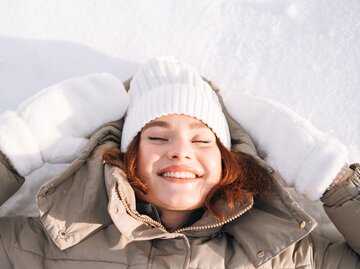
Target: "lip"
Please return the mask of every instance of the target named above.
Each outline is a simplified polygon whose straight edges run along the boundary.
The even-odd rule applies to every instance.
[[[198,181],[202,179],[201,177],[191,178],[186,179],[180,178],[168,177],[160,176],[158,176],[162,179],[169,182],[174,183],[178,183],[183,184],[192,183]]]
[[[191,183],[202,179],[203,173],[193,168],[194,167],[179,165],[174,165],[166,167],[160,171],[157,175],[162,179],[172,183],[183,183],[181,184],[187,183]],[[166,172],[181,172],[179,171],[186,172],[190,172],[196,175],[196,177],[194,178],[185,178],[187,179],[182,178],[168,177],[166,177],[160,175]]]
[[[203,175],[203,173],[194,168],[189,166],[179,165],[174,165],[166,167],[164,169],[160,170],[157,174],[162,177],[164,177],[160,175],[166,172],[188,172],[192,173],[196,175],[196,177],[195,179],[201,178]]]

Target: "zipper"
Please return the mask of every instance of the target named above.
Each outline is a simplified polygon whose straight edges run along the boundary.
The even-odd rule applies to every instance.
[[[126,211],[130,216],[139,221],[144,222],[148,224],[153,227],[158,228],[164,231],[164,232],[168,232],[166,229],[160,222],[156,221],[149,217],[148,216],[144,217],[138,214],[137,214],[132,210],[130,208],[126,201],[124,193],[120,190],[119,189],[119,185],[117,182],[115,187],[118,198],[119,198],[124,206]]]
[[[252,196],[250,202],[244,209],[243,209],[239,212],[233,216],[221,222],[215,223],[210,225],[194,226],[186,227],[175,230],[174,232],[179,233],[186,231],[202,230],[216,228],[220,226],[222,226],[238,218],[248,211],[253,207],[254,202]]]
[[[191,226],[178,229],[173,232],[174,233],[180,233],[186,231],[192,231],[197,230],[195,231],[210,229],[219,227],[224,225],[238,218],[248,211],[253,207],[254,201],[252,196],[249,202],[249,203],[246,207],[236,214],[225,220],[224,221],[208,225],[195,226]],[[115,187],[118,198],[120,199],[124,206],[126,211],[130,216],[139,221],[144,222],[148,224],[153,227],[158,228],[163,231],[167,233],[169,233],[166,229],[160,222],[156,221],[149,217],[148,216],[144,217],[140,215],[135,213],[134,211],[130,209],[129,205],[126,202],[124,193],[120,190],[119,191],[119,186],[117,182]]]

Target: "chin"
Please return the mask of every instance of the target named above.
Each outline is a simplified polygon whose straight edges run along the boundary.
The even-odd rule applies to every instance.
[[[180,201],[176,200],[178,201],[170,201],[172,202],[167,201],[163,201],[158,205],[161,207],[165,209],[170,210],[185,211],[194,210],[199,208],[202,207],[204,202],[202,200],[201,202],[199,201],[190,202],[189,200],[187,201]]]

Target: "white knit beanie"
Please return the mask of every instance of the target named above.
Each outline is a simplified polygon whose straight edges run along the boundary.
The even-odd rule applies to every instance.
[[[181,114],[191,116],[205,123],[216,135],[225,147],[230,149],[231,145],[230,139],[229,128],[221,107],[220,103],[216,94],[194,69],[182,63],[177,62],[175,58],[171,57],[164,57],[162,58],[154,58],[145,63],[134,76],[131,82],[129,91],[130,101],[126,116],[122,134],[121,148],[122,152],[126,152],[130,143],[146,124],[155,119],[168,114]]]

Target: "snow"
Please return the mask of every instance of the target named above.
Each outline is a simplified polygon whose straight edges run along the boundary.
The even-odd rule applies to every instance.
[[[8,109],[15,109],[19,103],[42,89],[62,80],[96,72],[109,72],[123,80],[131,76],[142,63],[153,56],[172,55],[192,65],[201,73],[213,81],[226,93],[238,91],[279,101],[310,121],[318,128],[348,146],[354,161],[360,159],[360,107],[357,103],[360,97],[360,2],[355,0],[291,0],[217,0],[182,1],[138,0],[76,0],[49,1],[43,0],[1,0],[0,8],[0,114]]]

